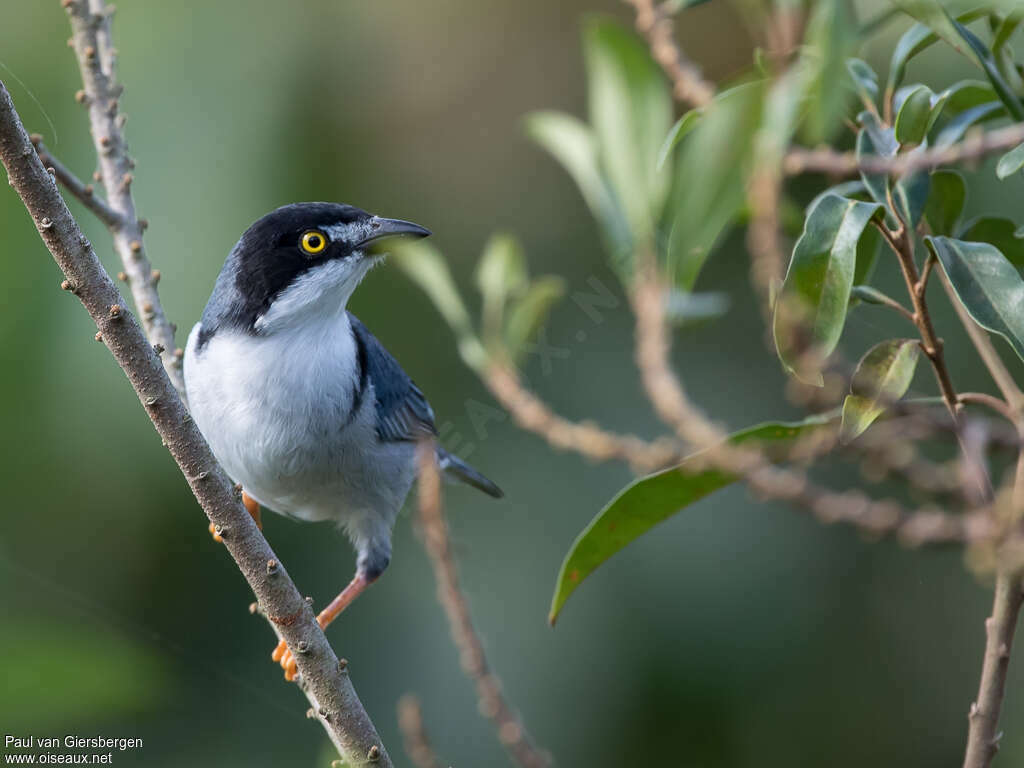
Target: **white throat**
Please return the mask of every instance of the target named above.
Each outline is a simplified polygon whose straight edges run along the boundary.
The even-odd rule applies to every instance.
[[[254,325],[256,331],[262,334],[271,334],[289,327],[344,313],[348,300],[365,275],[376,265],[379,259],[363,257],[360,253],[347,258],[330,261],[312,268],[300,276],[275,298],[266,312],[256,318]]]

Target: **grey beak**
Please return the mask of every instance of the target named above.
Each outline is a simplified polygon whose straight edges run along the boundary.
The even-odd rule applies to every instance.
[[[432,235],[431,231],[417,224],[403,220],[375,217],[371,218],[371,232],[355,245],[359,248],[364,248],[384,239],[395,237],[410,237],[418,239]]]

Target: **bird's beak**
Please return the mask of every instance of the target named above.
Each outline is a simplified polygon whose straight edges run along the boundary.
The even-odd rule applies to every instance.
[[[373,217],[370,224],[371,228],[370,233],[355,245],[358,249],[365,250],[369,249],[380,241],[395,237],[410,237],[418,239],[432,235],[431,231],[417,224],[404,220]]]

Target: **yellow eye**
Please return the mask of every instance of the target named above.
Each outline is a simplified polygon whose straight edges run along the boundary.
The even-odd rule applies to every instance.
[[[304,252],[310,255],[317,255],[325,250],[327,243],[327,238],[323,233],[314,230],[305,232],[302,236],[300,242],[301,247]]]

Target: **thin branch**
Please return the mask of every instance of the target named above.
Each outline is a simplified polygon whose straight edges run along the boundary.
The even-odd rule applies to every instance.
[[[45,244],[66,277],[62,287],[76,295],[95,322],[98,330],[96,337],[108,347],[129,380],[154,425],[210,521],[217,527],[229,552],[256,595],[262,609],[271,618],[295,654],[323,724],[342,757],[356,766],[375,761],[380,767],[392,764],[346,673],[339,663],[315,617],[252,519],[185,408],[159,359],[130,312],[124,308],[121,296],[65,204],[52,177],[42,165],[4,85],[0,81],[0,158],[7,171],[11,185],[21,198]]]
[[[784,172],[790,176],[810,172],[818,172],[836,176],[855,176],[862,171],[873,173],[890,173],[896,176],[903,176],[911,172],[982,159],[986,155],[1010,149],[1024,142],[1024,123],[1017,123],[989,132],[978,130],[970,131],[963,142],[911,153],[902,153],[890,158],[870,155],[859,158],[852,152],[838,152],[830,148],[809,149],[798,147],[793,148],[787,153],[783,166]]]
[[[480,712],[494,723],[500,741],[516,764],[525,768],[547,768],[551,763],[549,756],[537,747],[502,693],[500,679],[490,670],[482,643],[473,626],[467,600],[461,589],[442,506],[440,478],[433,441],[425,440],[420,442],[418,449],[419,477],[418,484],[418,511],[426,548],[435,573],[438,597],[448,618],[453,639],[460,654],[461,665],[476,687]]]
[[[519,426],[544,438],[554,447],[564,450],[571,450],[596,461],[619,460],[627,462],[638,471],[649,472],[679,463],[686,453],[675,439],[661,439],[650,442],[636,436],[613,433],[589,422],[573,422],[557,414],[534,393],[524,387],[513,368],[494,362],[485,372],[484,381],[496,398],[511,414]]]
[[[971,403],[981,405],[987,407],[1003,416],[1012,423],[1016,423],[1017,416],[1007,403],[999,398],[987,393],[973,392],[963,392],[958,395],[959,402],[964,403]]]
[[[708,105],[714,97],[716,88],[714,84],[703,78],[698,68],[686,58],[674,37],[673,24],[671,17],[667,15],[651,0],[624,0],[635,9],[637,30],[646,38],[653,57],[662,68],[672,83],[674,96],[678,100],[696,107],[702,107]]]
[[[52,170],[56,180],[95,215],[109,228],[119,227],[122,223],[121,215],[107,204],[105,200],[96,194],[92,184],[86,184],[58,160],[45,146],[41,134],[31,134],[30,139],[35,147],[44,166]]]
[[[980,327],[970,315],[957,296],[944,270],[938,270],[940,280],[954,310],[998,388],[1011,408],[1018,412],[1024,411],[1024,395],[999,355],[986,331]]]
[[[421,705],[417,697],[411,693],[402,696],[397,705],[397,714],[399,728],[402,734],[405,751],[413,764],[417,768],[442,768],[442,764],[436,755],[429,741],[424,724]]]
[[[998,750],[1001,734],[998,730],[999,717],[1004,694],[1011,650],[1019,614],[1024,597],[1020,579],[1001,572],[997,577],[992,615],[985,621],[986,641],[982,673],[977,697],[970,707],[968,740],[963,768],[988,768]]]
[[[113,6],[107,6],[103,0],[61,0],[69,15],[72,29],[71,41],[77,56],[84,87],[76,99],[87,106],[91,131],[99,163],[99,178],[106,192],[107,205],[118,215],[118,221],[108,224],[116,251],[120,256],[136,309],[150,344],[159,351],[160,358],[176,390],[184,398],[184,382],[182,370],[182,355],[175,345],[175,329],[164,313],[157,289],[158,276],[147,259],[143,241],[144,222],[138,218],[131,189],[134,178],[134,161],[130,158],[123,131],[125,116],[119,113],[119,99],[123,88],[116,81],[116,52],[111,43],[110,28]]]

